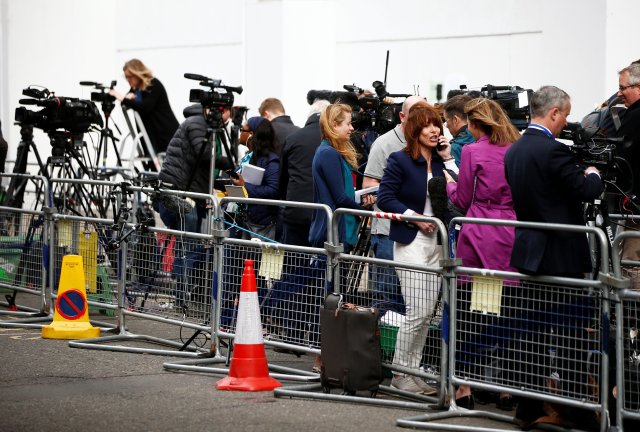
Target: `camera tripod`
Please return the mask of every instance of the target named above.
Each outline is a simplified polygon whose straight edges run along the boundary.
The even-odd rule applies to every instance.
[[[611,220],[609,216],[609,210],[615,197],[605,191],[601,196],[592,202],[586,203],[585,210],[585,219],[588,226],[601,228],[607,238],[607,244],[609,260],[609,269],[601,269],[600,259],[601,253],[598,243],[591,234],[589,237],[589,244],[591,252],[593,268],[593,273],[592,275],[595,279],[601,271],[609,272],[611,268],[613,257],[611,256],[612,248],[618,227],[618,224]]]
[[[13,174],[26,174],[29,150],[33,148],[41,172],[44,172],[44,166],[33,140],[33,125],[21,125],[20,132],[21,136],[21,140],[17,148],[16,159],[13,170]],[[24,195],[28,180],[26,177],[12,177],[4,198],[2,205],[14,208],[22,208],[24,203]],[[43,185],[36,185],[38,197],[42,191]]]
[[[105,120],[104,127],[101,128],[100,133],[100,139],[96,154],[96,161],[95,166],[98,166],[98,160],[102,152],[102,164],[98,173],[102,173],[104,178],[110,177],[114,173],[107,175],[106,172],[106,167],[109,143],[111,143],[117,160],[117,166],[122,168],[122,162],[117,145],[118,140],[114,135],[110,127],[111,114],[115,106],[115,99],[103,92],[103,94],[101,106]],[[121,136],[121,132],[116,124],[114,122],[114,126]]]

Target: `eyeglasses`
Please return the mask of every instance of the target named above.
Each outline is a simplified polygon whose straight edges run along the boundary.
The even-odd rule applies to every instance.
[[[619,91],[621,92],[629,88],[634,87],[640,85],[640,83],[636,84],[631,84],[624,86],[619,86]]]

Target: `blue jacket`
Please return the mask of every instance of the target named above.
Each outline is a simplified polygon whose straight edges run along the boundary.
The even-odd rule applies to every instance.
[[[451,154],[454,158],[458,166],[460,166],[461,160],[461,154],[463,146],[467,144],[475,142],[475,138],[473,136],[469,131],[467,126],[463,126],[459,132],[456,135],[450,142],[451,150]]]
[[[390,154],[378,192],[377,199],[378,206],[382,211],[403,214],[408,208],[419,214],[423,213],[426,201],[428,176],[426,159],[421,155],[414,161],[404,149]],[[403,222],[391,220],[389,239],[404,244],[410,244],[415,238],[418,231],[417,227]],[[432,161],[432,176],[443,176],[444,162],[434,151]]]
[[[256,185],[249,183],[245,183],[245,188],[247,191],[249,198],[274,199],[279,199],[279,187],[280,161],[278,155],[272,152],[267,156],[259,156],[255,165],[265,169],[264,175],[260,185]],[[266,205],[248,205],[248,218],[251,223],[263,225],[267,225],[275,223],[279,207]]]
[[[314,202],[328,205],[333,210],[340,208],[348,208],[364,210],[364,208],[345,194],[345,180],[342,172],[342,156],[324,139],[316,150],[312,165],[312,173],[314,185]],[[312,219],[309,240],[312,247],[322,247],[327,239],[327,222],[325,212],[314,209]],[[344,222],[344,217],[341,217],[339,225],[339,241],[343,244],[346,237]]]

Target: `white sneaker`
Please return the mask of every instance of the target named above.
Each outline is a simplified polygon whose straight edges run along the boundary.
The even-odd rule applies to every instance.
[[[422,393],[423,391],[421,387],[416,383],[413,376],[408,375],[404,376],[398,375],[394,375],[391,381],[391,387],[408,392],[415,393]]]
[[[438,389],[435,387],[427,383],[421,378],[417,376],[411,376],[424,395],[434,395],[438,393]]]

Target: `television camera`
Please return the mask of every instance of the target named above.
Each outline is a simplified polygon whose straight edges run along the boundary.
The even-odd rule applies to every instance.
[[[96,105],[90,101],[76,98],[64,97],[59,97],[45,88],[39,89],[31,86],[23,90],[22,94],[31,98],[18,100],[21,105],[35,105],[44,108],[39,111],[32,111],[24,107],[17,107],[15,113],[15,121],[21,125],[32,125],[50,134],[55,131],[61,129],[77,135],[88,132],[93,124],[102,127],[103,122]]]
[[[197,89],[190,89],[189,101],[192,102],[200,103],[206,111],[205,116],[208,125],[214,129],[219,129],[223,127],[222,114],[225,109],[233,110],[234,97],[233,93],[242,94],[243,90],[242,86],[234,87],[225,85],[218,79],[212,79],[202,75],[189,73],[185,73],[184,77],[188,79],[199,81],[200,86],[209,87],[209,90]]]
[[[518,130],[523,130],[527,128],[530,122],[531,114],[529,101],[533,94],[533,90],[524,88],[517,86],[496,86],[488,84],[480,89],[480,91],[468,90],[466,85],[460,85],[460,91],[456,91],[454,95],[461,94],[466,94],[472,97],[484,97],[495,101],[501,105],[512,123]],[[449,97],[453,96],[450,92]]]
[[[103,111],[107,115],[112,111],[115,106],[115,97],[109,94],[108,91],[113,89],[116,86],[117,82],[116,80],[112,80],[109,86],[96,82],[90,81],[81,81],[79,84],[82,86],[87,86],[92,87],[98,91],[91,92],[91,101],[101,103]]]
[[[32,111],[24,107],[17,107],[15,113],[15,120],[22,128],[31,126],[41,129],[49,135],[51,147],[51,164],[55,166],[63,166],[67,160],[65,153],[71,153],[82,148],[83,144],[83,134],[89,131],[93,125],[103,126],[103,120],[95,104],[90,101],[76,98],[64,97],[58,97],[52,92],[45,88],[37,88],[31,86],[23,90],[22,94],[31,98],[18,101],[22,105],[35,105],[44,108],[39,111]]]
[[[386,89],[386,85],[380,81],[374,81],[372,85],[375,91],[375,95],[366,93],[364,89],[360,88],[355,85],[344,85],[343,88],[348,92],[357,95],[357,106],[361,110],[352,112],[352,124],[355,130],[362,130],[373,129],[379,134],[385,133],[392,129],[399,123],[399,113],[401,109],[401,104],[389,103],[385,101],[386,98],[405,97],[412,96],[408,94],[390,94]]]
[[[616,182],[616,180],[622,180],[619,175],[632,176],[633,174],[626,160],[617,156],[617,151],[631,144],[623,138],[609,138],[602,135],[598,127],[584,127],[579,123],[568,123],[566,127],[558,134],[558,138],[572,141],[571,149],[579,163],[584,166],[594,166],[600,171],[602,179],[612,182]],[[629,186],[633,183],[631,178]],[[628,183],[625,179],[624,184]]]

